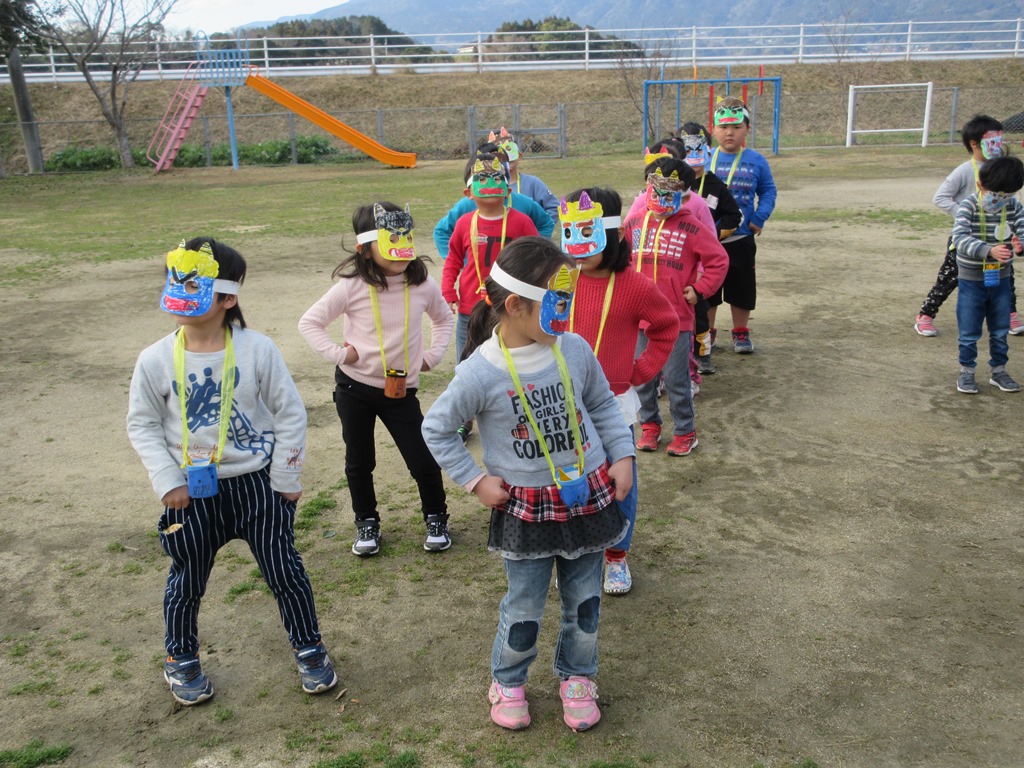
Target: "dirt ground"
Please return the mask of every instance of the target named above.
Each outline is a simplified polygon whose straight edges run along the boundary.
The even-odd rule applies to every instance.
[[[200,708],[175,709],[160,675],[165,561],[153,531],[160,510],[123,430],[128,384],[137,352],[173,327],[155,308],[157,261],[70,268],[61,279],[26,290],[2,288],[4,484],[0,535],[0,751],[37,739],[74,746],[68,766],[301,766],[359,750],[368,765],[477,766],[1024,766],[1024,541],[1020,487],[1024,394],[1003,394],[980,379],[980,395],[957,394],[954,303],[940,312],[938,338],[917,337],[911,322],[939,263],[947,232],[908,232],[898,221],[773,220],[760,242],[760,299],[752,324],[755,355],[716,352],[718,368],[697,399],[700,448],[688,459],[642,453],[640,518],[631,556],[635,590],[603,602],[599,680],[604,718],[594,732],[573,736],[562,723],[551,661],[558,604],[551,603],[529,689],[535,724],[522,734],[503,733],[489,722],[485,700],[490,644],[504,581],[499,560],[485,549],[487,516],[474,499],[452,488],[454,548],[440,557],[423,554],[414,491],[389,440],[381,437],[378,476],[387,545],[381,557],[359,562],[350,555],[351,513],[342,478],[341,434],[330,399],[330,373],[296,333],[296,317],[327,288],[335,257],[327,237],[303,243],[309,257],[289,275],[253,260],[245,294],[276,299],[244,303],[248,323],[278,341],[310,411],[306,493],[337,500],[300,535],[343,695],[303,696],[273,600],[253,584],[251,555],[236,541],[219,557],[201,615],[204,662],[218,695]],[[894,181],[789,182],[780,198],[787,213],[874,207],[926,211],[941,176],[913,173]],[[1024,378],[1024,339],[1011,338],[1010,372]],[[423,401],[433,401],[451,366],[425,378]]]

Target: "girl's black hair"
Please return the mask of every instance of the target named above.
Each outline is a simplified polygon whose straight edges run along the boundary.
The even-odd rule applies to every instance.
[[[208,244],[218,265],[218,278],[243,283],[247,269],[246,261],[236,250],[225,244],[212,238],[204,237],[195,237],[185,243],[185,250],[198,251],[204,244]],[[237,299],[235,305],[225,311],[224,326],[238,325],[241,329],[247,327]],[[226,295],[218,293],[214,295],[218,301],[222,301]]]
[[[607,269],[613,272],[621,272],[630,264],[630,248],[627,242],[619,239],[619,228],[606,228],[607,243],[598,269]],[[576,202],[580,199],[581,193],[585,191],[593,202],[598,203],[602,206],[603,216],[621,216],[622,210],[621,196],[614,190],[594,187],[576,190],[566,196],[566,202]]]
[[[667,152],[677,158],[681,158],[685,156],[685,148],[681,140],[678,137],[670,136],[656,142],[649,147],[650,151],[655,154],[663,152]]]
[[[644,170],[644,178],[645,182],[656,170],[660,169],[663,176],[668,177],[675,171],[678,175],[679,179],[684,183],[687,189],[692,187],[695,180],[695,176],[691,167],[682,160],[675,157],[668,157],[666,158],[660,158],[648,164]]]
[[[528,236],[515,239],[502,249],[496,261],[504,272],[530,285],[543,286],[564,265],[572,269],[576,266],[573,258],[565,254],[551,240],[537,236]],[[478,302],[472,310],[469,319],[466,344],[459,359],[465,359],[479,346],[490,337],[494,329],[506,313],[505,302],[514,292],[504,288],[489,276],[485,281],[486,299]],[[532,306],[533,301],[524,297],[519,297]]]
[[[371,257],[372,243],[356,244],[354,251],[348,251],[343,244],[342,249],[351,254],[336,267],[332,274],[332,279],[357,277],[382,290],[388,289],[387,277]],[[374,202],[357,207],[352,216],[352,228],[357,234],[377,229],[374,213]],[[429,262],[430,258],[417,255],[404,272],[408,284],[414,286],[419,285],[426,281],[428,274],[425,261]],[[404,210],[392,202],[382,201],[377,204],[387,211],[399,211]]]

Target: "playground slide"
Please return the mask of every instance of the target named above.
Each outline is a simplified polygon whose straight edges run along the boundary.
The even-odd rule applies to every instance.
[[[252,71],[246,78],[245,84],[313,123],[380,162],[396,167],[411,168],[416,165],[416,154],[396,151],[387,148],[366,135],[356,130],[266,78]]]

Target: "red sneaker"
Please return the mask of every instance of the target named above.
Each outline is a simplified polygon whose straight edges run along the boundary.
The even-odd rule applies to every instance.
[[[698,444],[696,432],[692,432],[684,435],[675,435],[665,451],[670,455],[675,456],[684,456],[689,455]]]
[[[642,433],[637,443],[637,448],[642,451],[649,452],[656,451],[660,442],[661,426],[655,423],[650,422],[642,424]]]

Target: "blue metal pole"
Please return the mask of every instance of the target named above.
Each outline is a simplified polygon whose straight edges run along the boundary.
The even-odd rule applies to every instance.
[[[647,148],[649,139],[647,132],[649,109],[649,101],[648,97],[649,91],[649,85],[650,81],[644,81],[643,88],[643,125],[642,129],[643,133],[643,148]]]
[[[731,87],[731,64],[726,64],[726,81],[725,83],[726,87],[726,95],[730,95]]]
[[[233,109],[231,86],[225,86],[225,92],[227,103],[227,114],[232,160],[232,166],[234,170],[238,170],[239,166]]]

